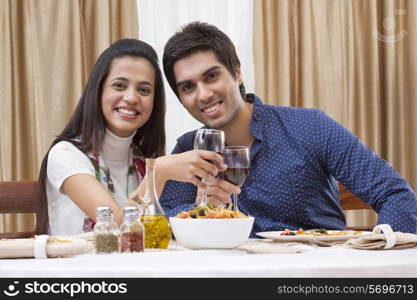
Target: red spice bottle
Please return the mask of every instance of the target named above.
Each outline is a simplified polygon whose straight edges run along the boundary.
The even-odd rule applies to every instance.
[[[144,227],[140,221],[139,208],[136,206],[128,206],[123,209],[123,222],[120,228],[121,235],[120,238],[120,242],[121,252],[144,252]]]

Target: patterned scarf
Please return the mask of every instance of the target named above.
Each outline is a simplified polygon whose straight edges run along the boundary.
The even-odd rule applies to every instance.
[[[113,181],[110,173],[110,169],[105,166],[103,155],[102,153],[93,152],[87,154],[91,161],[95,169],[95,175],[97,179],[103,186],[107,188],[109,192],[113,194],[115,193]],[[131,148],[129,156],[130,158],[127,177],[128,177],[126,184],[129,186],[129,180],[137,180],[138,183],[142,182],[146,172],[146,167],[144,159],[140,155],[135,155],[135,150],[134,152]],[[84,232],[88,232],[93,230],[95,223],[93,219],[87,216],[86,216],[84,220],[83,229]]]

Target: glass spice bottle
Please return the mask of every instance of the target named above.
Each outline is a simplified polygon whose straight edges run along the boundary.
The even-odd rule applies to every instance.
[[[121,252],[144,252],[144,227],[140,221],[139,208],[136,206],[128,206],[123,208],[123,222],[120,228],[121,235],[120,238],[120,244]]]
[[[96,223],[94,227],[94,235],[95,247],[96,253],[108,253],[119,252],[119,228],[117,224],[114,219],[113,212],[113,208],[109,206],[99,206],[96,210]]]
[[[154,159],[146,159],[146,163],[145,190],[143,198],[144,212],[141,219],[145,229],[145,248],[157,248],[166,249],[168,246],[171,239],[171,230],[168,219],[159,203],[155,190],[155,184]]]

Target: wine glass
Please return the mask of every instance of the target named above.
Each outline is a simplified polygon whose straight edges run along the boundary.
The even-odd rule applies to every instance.
[[[230,183],[236,185],[240,188],[245,181],[248,173],[250,164],[249,151],[248,147],[244,146],[230,146],[224,148],[223,156],[224,162],[227,166],[227,169],[221,173],[224,179]],[[233,210],[236,211],[238,210],[237,200],[237,194],[232,194],[233,202]]]
[[[213,151],[221,155],[222,155],[225,143],[225,139],[224,132],[220,130],[212,129],[199,129],[196,134],[194,141],[194,150],[204,150]],[[201,202],[200,206],[207,206],[207,190],[203,188],[203,193]],[[202,180],[205,184],[205,180]]]

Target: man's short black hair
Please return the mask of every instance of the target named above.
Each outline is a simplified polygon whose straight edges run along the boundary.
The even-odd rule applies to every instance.
[[[218,61],[224,65],[235,80],[236,78],[236,68],[240,66],[240,62],[235,49],[235,46],[227,35],[214,26],[203,22],[193,22],[186,25],[172,36],[167,42],[164,49],[163,60],[163,68],[168,82],[174,92],[177,96],[179,98],[173,66],[177,61],[198,51],[211,50],[213,51]],[[243,98],[245,99],[245,88],[242,82],[239,87],[239,88]]]

